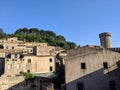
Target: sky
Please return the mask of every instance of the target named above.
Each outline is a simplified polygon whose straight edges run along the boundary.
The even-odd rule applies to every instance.
[[[31,28],[35,28],[53,31],[54,32],[58,35],[63,35],[66,39],[66,41],[75,42],[76,44],[81,46],[86,45],[100,45],[99,34],[99,33],[106,32],[110,32],[112,35],[112,46],[115,47],[120,47],[120,38],[119,40],[120,32],[120,0],[0,0],[0,28],[2,28],[5,33],[9,34],[14,33],[17,29],[26,27],[26,28],[30,29]]]

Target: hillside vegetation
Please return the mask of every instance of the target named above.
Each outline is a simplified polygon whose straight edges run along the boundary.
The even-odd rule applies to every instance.
[[[65,37],[61,35],[57,35],[52,31],[44,30],[40,30],[36,28],[30,28],[32,29],[25,28],[21,28],[17,30],[13,33],[15,34],[8,34],[4,33],[4,32],[1,28],[0,31],[0,38],[3,38],[16,37],[20,40],[25,40],[27,42],[39,42],[46,43],[51,46],[61,47],[62,48],[67,49],[71,49],[76,47],[76,44],[73,42],[66,41]]]

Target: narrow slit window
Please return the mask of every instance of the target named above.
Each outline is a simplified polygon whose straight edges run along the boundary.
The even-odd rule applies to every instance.
[[[52,66],[49,67],[50,71],[54,71],[53,70]]]

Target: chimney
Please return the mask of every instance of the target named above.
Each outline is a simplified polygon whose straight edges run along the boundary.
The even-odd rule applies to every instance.
[[[100,33],[99,35],[101,46],[103,46],[105,48],[112,48],[111,39],[111,34],[108,32],[103,32],[105,33]]]

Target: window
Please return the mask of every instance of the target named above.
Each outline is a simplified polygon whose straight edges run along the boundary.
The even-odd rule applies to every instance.
[[[28,59],[28,63],[31,63],[31,59]]]
[[[115,81],[113,80],[111,81],[110,82],[110,90],[116,90],[116,88]]]
[[[4,48],[3,45],[0,45],[0,49],[3,49]]]
[[[6,59],[6,61],[9,61],[9,59]]]
[[[20,68],[20,64],[17,64],[16,68],[19,69]]]
[[[50,57],[49,62],[52,62],[52,58],[51,59]]]
[[[77,90],[85,90],[84,85],[84,83],[82,82],[78,82],[77,85]]]
[[[50,71],[54,71],[53,70],[52,66],[49,67]]]
[[[27,72],[30,73],[30,70],[28,68]]]
[[[14,49],[14,47],[11,48]]]
[[[10,53],[6,53],[6,56],[7,58],[11,58],[11,54]]]
[[[108,68],[108,63],[107,62],[103,62],[103,68],[106,69]]]
[[[13,40],[10,41],[13,42]]]
[[[7,68],[10,70],[12,67],[12,65],[10,64],[8,64]]]
[[[5,48],[8,49],[8,47]]]
[[[85,63],[81,63],[81,69],[86,69],[86,64]]]
[[[30,52],[33,52],[33,50],[30,50]]]
[[[17,54],[14,54],[14,58],[17,58]]]
[[[24,55],[22,54],[20,54],[19,58],[24,58]]]

